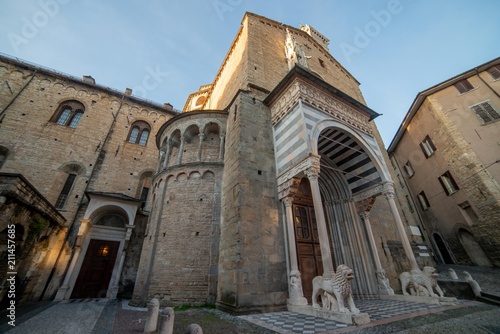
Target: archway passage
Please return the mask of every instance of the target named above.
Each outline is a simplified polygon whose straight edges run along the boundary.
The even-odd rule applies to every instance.
[[[92,239],[90,242],[71,296],[71,298],[105,298],[108,289],[120,242],[116,241],[109,241]]]
[[[453,264],[454,262],[451,257],[451,256],[448,251],[442,238],[438,234],[434,233],[433,236],[436,245],[441,256],[442,261],[446,264]]]
[[[458,234],[461,242],[465,250],[471,261],[475,264],[479,266],[487,266],[491,268],[492,264],[478,242],[477,242],[475,238],[471,233],[464,229],[459,229]]]
[[[365,190],[378,185],[383,181],[383,174],[381,168],[374,158],[374,153],[370,151],[370,147],[360,138],[347,130],[333,126],[323,129],[319,135],[317,143],[317,151],[320,156],[320,171],[318,180],[329,236],[334,268],[338,265],[345,264],[355,272],[355,276],[352,282],[352,292],[358,296],[368,296],[378,293],[375,276],[375,269],[372,259],[375,255],[371,253],[365,228],[360,222],[353,196],[361,193]]]

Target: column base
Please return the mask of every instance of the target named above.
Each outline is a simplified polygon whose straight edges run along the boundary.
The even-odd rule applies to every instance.
[[[393,289],[391,288],[379,288],[378,293],[381,295],[393,295],[395,294]]]
[[[69,285],[62,285],[58,290],[56,295],[54,299],[56,301],[61,301],[66,299],[65,297],[67,292],[69,289]]]
[[[379,297],[382,299],[413,302],[420,303],[439,305],[449,306],[458,305],[458,300],[453,297],[435,297],[421,296],[405,295],[396,294],[392,295],[380,295]]]
[[[306,298],[304,297],[300,297],[302,298],[296,298],[292,299],[292,298],[287,299],[287,305],[298,306],[307,306],[308,304],[308,302]]]
[[[305,306],[288,305],[288,311],[318,317],[348,324],[353,325],[358,325],[369,324],[370,320],[368,313],[361,313],[357,314],[336,312],[319,308],[313,308],[311,305]]]

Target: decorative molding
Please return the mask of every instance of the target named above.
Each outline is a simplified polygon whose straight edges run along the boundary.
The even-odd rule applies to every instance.
[[[313,166],[319,170],[320,166],[320,156],[310,153],[309,152],[309,156],[301,161],[297,164],[283,173],[278,177],[278,187],[279,187],[289,180],[304,172]]]
[[[392,181],[386,181],[378,184],[363,191],[363,192],[359,193],[354,196],[353,197],[354,202],[360,202],[364,200],[372,197],[376,197],[382,194],[389,193],[394,193],[394,185]]]
[[[369,122],[369,116],[347,104],[323,90],[295,77],[292,82],[271,107],[272,117],[272,122],[273,126],[283,119],[294,106],[299,103],[299,100],[309,104],[334,118],[335,120],[353,127],[371,136],[373,135]]]
[[[298,178],[291,178],[279,186],[278,187],[278,191],[279,199],[283,201],[284,202],[286,206],[288,206],[286,201],[289,197],[293,197],[293,196],[296,192],[298,188],[300,183],[300,179]]]

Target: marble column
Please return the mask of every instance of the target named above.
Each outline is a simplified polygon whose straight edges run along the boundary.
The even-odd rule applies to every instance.
[[[318,234],[323,267],[323,276],[327,277],[331,276],[334,271],[332,259],[331,249],[330,249],[326,222],[323,207],[318,180],[319,174],[319,166],[311,166],[304,172],[309,180],[312,194],[316,220],[318,229]]]
[[[293,196],[289,196],[282,199],[282,201],[285,207],[286,221],[286,229],[288,234],[288,238],[290,267],[290,296],[287,302],[292,305],[308,305],[307,299],[303,296],[303,292],[301,282],[300,272],[298,268],[297,252],[296,248],[295,235],[295,231],[293,218],[292,205]]]
[[[417,270],[419,269],[412,249],[403,224],[398,211],[394,198],[395,195],[393,190],[387,190],[383,194],[388,202],[398,230],[403,247],[406,255],[408,259],[412,270]]]
[[[369,219],[369,213],[370,212],[366,211],[359,214],[364,223],[367,234],[372,251],[375,263],[376,268],[378,289],[380,294],[389,295],[393,295],[394,293],[393,289],[391,288],[388,280],[385,275],[385,271],[382,267],[377,248],[376,244],[371,227]]]

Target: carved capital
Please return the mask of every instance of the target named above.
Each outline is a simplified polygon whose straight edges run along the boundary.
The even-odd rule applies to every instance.
[[[319,176],[320,169],[319,168],[311,167],[303,172],[305,173],[305,174],[310,181],[317,181]]]
[[[300,179],[298,178],[291,178],[278,186],[278,190],[279,198],[282,199],[286,197],[293,197],[293,196],[297,191],[298,187],[300,183]]]
[[[388,200],[393,200],[395,195],[396,194],[392,191],[386,191],[384,192],[383,193],[383,194],[387,201]]]
[[[365,221],[369,220],[370,216],[370,212],[369,211],[366,211],[359,213],[360,217]]]
[[[207,136],[203,133],[199,133],[198,136],[200,140],[201,141],[205,141],[206,137]]]
[[[281,200],[287,208],[292,206],[293,201],[293,197],[289,196],[282,198]]]

